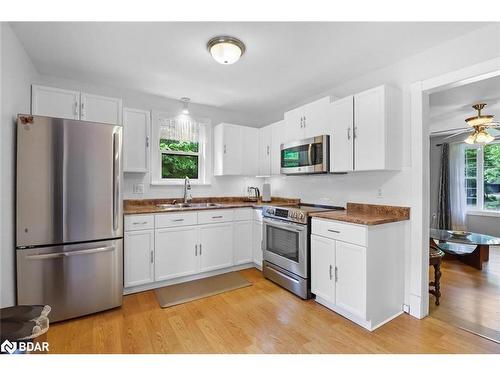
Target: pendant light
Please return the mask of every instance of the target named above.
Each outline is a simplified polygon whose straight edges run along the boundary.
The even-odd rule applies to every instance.
[[[210,53],[215,60],[219,63],[225,65],[229,65],[237,62],[246,50],[245,44],[240,40],[236,38],[228,36],[218,36],[209,40],[207,44],[207,48]]]
[[[189,114],[189,110],[188,107],[190,100],[191,99],[187,97],[183,97],[179,100],[182,102],[182,106],[183,108],[181,112],[183,115],[187,115]]]

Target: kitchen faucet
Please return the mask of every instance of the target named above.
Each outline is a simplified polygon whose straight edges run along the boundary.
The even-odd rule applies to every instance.
[[[186,175],[184,182],[184,203],[189,203],[192,201],[191,188],[190,182],[188,177]]]

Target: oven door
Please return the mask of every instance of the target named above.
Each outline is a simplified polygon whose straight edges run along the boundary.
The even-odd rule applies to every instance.
[[[302,174],[325,173],[329,171],[329,135],[325,135],[282,144],[280,148],[280,159],[281,165],[280,172],[283,174]]]
[[[263,218],[263,256],[265,260],[304,278],[308,278],[307,259],[307,225],[297,224],[275,219],[267,218]]]

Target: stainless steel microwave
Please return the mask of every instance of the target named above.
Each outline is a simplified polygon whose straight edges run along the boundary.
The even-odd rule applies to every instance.
[[[306,174],[329,173],[329,135],[308,138],[298,141],[290,142],[281,144],[280,151],[280,170],[281,174],[291,175],[298,174]]]

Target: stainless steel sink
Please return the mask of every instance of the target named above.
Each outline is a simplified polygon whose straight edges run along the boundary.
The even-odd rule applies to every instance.
[[[196,208],[219,207],[223,205],[215,203],[178,203],[176,204],[157,204],[156,206],[159,208],[167,210],[170,209],[194,208]]]

